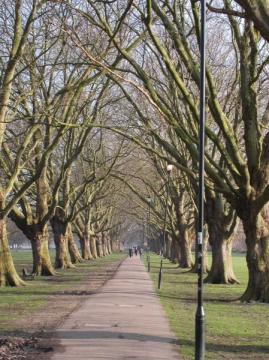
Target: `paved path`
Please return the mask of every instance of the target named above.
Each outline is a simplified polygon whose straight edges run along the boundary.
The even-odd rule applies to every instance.
[[[133,257],[124,261],[115,276],[102,287],[101,291],[89,297],[78,310],[72,313],[56,332],[52,345],[55,350],[48,358],[54,360],[114,359],[119,360],[128,359],[151,360],[167,360],[180,359],[179,348],[175,343],[175,338],[169,329],[168,323],[158,298],[154,292],[150,278],[139,258]]]

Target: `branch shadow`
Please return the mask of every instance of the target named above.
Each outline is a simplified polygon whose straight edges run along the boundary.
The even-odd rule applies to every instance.
[[[254,353],[269,354],[269,346],[261,345],[230,345],[221,343],[215,344],[217,343],[206,343],[206,350],[209,351],[215,352],[236,353],[242,353],[240,352],[249,353]],[[195,347],[194,341],[183,339],[179,339],[179,343],[181,346],[186,345],[184,346]]]

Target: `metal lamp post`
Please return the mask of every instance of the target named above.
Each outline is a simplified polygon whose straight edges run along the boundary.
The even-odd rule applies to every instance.
[[[149,247],[149,237],[150,231],[149,233],[150,221],[150,208],[151,198],[149,198],[151,197],[147,198],[147,203],[148,201],[149,205],[147,216],[147,235],[146,233],[147,241],[147,258],[148,272],[150,272],[151,268],[150,260]]]
[[[205,353],[205,345],[204,326],[205,316],[203,304],[203,245],[204,209],[204,160],[205,138],[205,83],[206,79],[205,62],[206,25],[206,7],[205,0],[200,0],[201,4],[201,24],[200,47],[200,110],[199,133],[199,180],[198,203],[198,222],[197,245],[198,280],[197,299],[197,307],[195,321],[195,360],[203,360]]]
[[[165,211],[164,222],[163,233],[163,237],[161,247],[160,257],[161,256],[159,272],[158,281],[158,289],[160,289],[161,285],[162,277],[163,259],[163,255],[166,238],[166,226],[167,216],[168,198],[168,190],[167,188],[166,194]],[[167,167],[168,176],[168,180],[170,179],[171,171],[172,173],[173,166],[172,164],[168,164]]]

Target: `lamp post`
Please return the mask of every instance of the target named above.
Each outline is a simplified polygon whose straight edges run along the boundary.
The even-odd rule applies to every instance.
[[[166,226],[167,216],[168,198],[168,186],[166,192],[165,211],[164,222],[163,233],[163,237],[161,247],[160,256],[161,256],[159,272],[158,281],[158,289],[160,289],[161,285],[162,277],[163,259],[163,255],[166,237]],[[168,164],[167,167],[168,176],[168,180],[169,182],[171,171],[172,173],[173,166],[172,164]]]
[[[148,272],[150,272],[151,268],[150,260],[149,247],[149,235],[150,231],[149,233],[150,221],[150,210],[151,198],[149,197],[148,196],[147,201],[149,205],[147,215],[147,235],[146,233],[147,241],[147,260],[148,268]]]
[[[201,23],[200,46],[200,109],[199,132],[199,180],[198,203],[198,222],[197,245],[198,280],[197,299],[197,307],[195,321],[195,360],[204,360],[205,350],[204,327],[205,316],[203,304],[203,245],[204,209],[204,159],[205,137],[205,80],[206,82],[205,55],[206,29],[206,7],[205,0],[200,0],[201,4]]]

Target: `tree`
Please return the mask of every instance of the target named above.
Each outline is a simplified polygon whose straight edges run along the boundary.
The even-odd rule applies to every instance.
[[[240,55],[240,82],[236,82],[238,73],[232,70],[226,84],[232,88],[240,107],[240,112],[235,110],[227,111],[225,101],[221,99],[212,63],[207,65],[207,92],[209,116],[206,131],[208,138],[208,149],[214,147],[218,154],[214,159],[207,151],[205,166],[207,177],[207,185],[210,189],[214,183],[215,190],[223,194],[241,219],[244,225],[248,250],[247,260],[249,271],[249,283],[242,300],[247,301],[254,300],[269,301],[269,289],[268,285],[269,265],[268,249],[269,244],[267,230],[268,226],[267,203],[269,199],[268,180],[268,131],[260,129],[259,120],[263,116],[257,112],[257,92],[255,88],[262,71],[257,67],[258,47],[258,39],[255,29],[248,21],[244,21],[244,25],[240,27],[240,49],[235,48],[233,62]],[[110,39],[121,56],[125,58],[131,68],[130,73],[135,74],[139,80],[135,82],[133,77],[128,82],[147,98],[162,118],[169,126],[173,127],[189,153],[193,163],[198,157],[197,131],[198,109],[195,99],[199,84],[198,46],[199,34],[199,14],[197,4],[171,7],[169,1],[164,1],[160,4],[153,0],[148,3],[148,10],[146,16],[143,8],[127,6],[118,18],[118,27],[102,17],[103,10],[102,5],[92,8],[100,26]],[[128,52],[124,46],[124,40],[116,36],[122,24],[127,25],[134,13],[139,13],[142,19],[141,30],[147,29],[148,37],[143,44],[151,57],[158,55],[162,74],[167,74],[173,82],[181,105],[181,111],[175,112],[167,98],[163,96],[158,79],[151,77],[155,69],[147,68],[146,53],[141,63],[138,51]],[[195,179],[194,173],[189,170],[187,162],[172,145],[157,134],[155,138],[159,136],[159,140],[168,153],[177,161],[177,166]],[[237,135],[243,133],[243,141],[237,139]],[[91,15],[87,14],[88,21],[93,21]],[[149,124],[148,116],[144,116],[145,121]],[[165,32],[166,37],[162,36],[160,29]],[[116,79],[121,75],[113,74]],[[186,118],[191,119],[187,125]],[[227,98],[231,103],[231,96]],[[155,23],[158,18],[158,27]]]
[[[12,95],[12,88],[21,59],[24,53],[28,37],[37,14],[42,9],[42,1],[36,1],[30,2],[29,12],[23,13],[23,2],[20,0],[16,0],[10,10],[10,4],[4,3],[1,9],[3,13],[1,28],[2,36],[5,45],[4,52],[5,57],[7,56],[7,61],[2,63],[1,75],[0,116],[0,151],[2,152],[4,140],[5,142],[6,127],[10,120],[8,109],[13,102]],[[24,284],[16,272],[9,249],[6,228],[6,203],[21,170],[21,160],[26,151],[29,149],[29,144],[37,129],[27,127],[24,135],[24,139],[17,150],[18,154],[16,161],[16,166],[12,170],[10,176],[9,181],[1,181],[0,188],[0,286],[8,285],[15,286]],[[32,183],[28,181],[23,187],[19,189],[19,194],[16,198],[17,201]],[[13,31],[11,38],[7,30],[6,26],[10,26]],[[9,16],[11,10],[13,17]],[[3,19],[8,19],[7,22]]]
[[[245,10],[242,12],[235,9],[225,7],[223,8],[218,8],[208,5],[209,9],[214,12],[227,14],[233,16],[239,17],[246,18],[254,22],[255,27],[261,34],[268,43],[269,41],[269,0],[234,0],[234,2],[241,6]],[[229,5],[233,2],[229,1]]]

